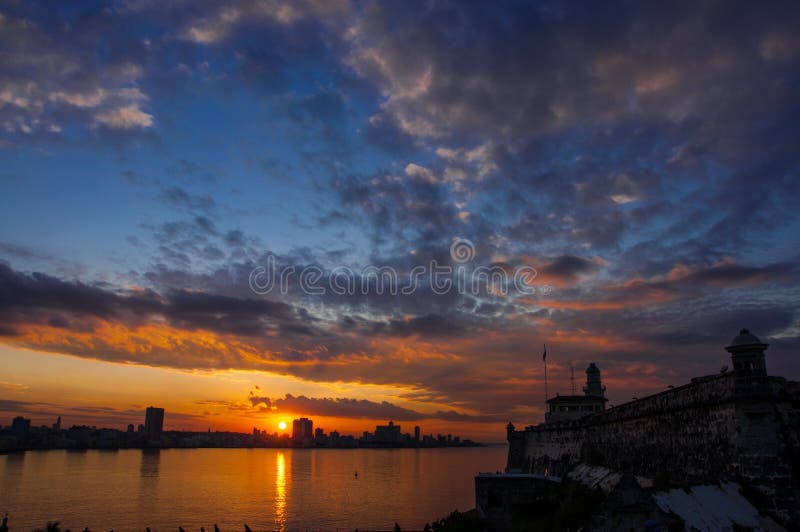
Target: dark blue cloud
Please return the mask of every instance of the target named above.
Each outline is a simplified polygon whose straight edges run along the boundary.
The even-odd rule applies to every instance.
[[[578,2],[322,2],[199,2],[169,4],[134,1],[64,5],[32,2],[0,6],[0,150],[8,160],[0,172],[2,282],[0,305],[7,339],[34,323],[68,331],[89,331],[93,320],[110,320],[132,328],[157,321],[183,331],[207,330],[245,343],[250,357],[231,347],[218,354],[159,353],[140,362],[179,367],[265,367],[305,378],[421,385],[424,393],[495,413],[513,404],[528,409],[539,374],[530,364],[530,346],[552,341],[553,351],[581,361],[596,357],[618,375],[644,365],[681,380],[702,369],[696,353],[714,350],[745,325],[774,341],[778,368],[798,372],[785,351],[797,344],[800,204],[800,37],[800,10],[795,3],[679,2],[660,4],[609,2],[599,10]],[[527,298],[490,293],[436,295],[427,284],[411,295],[367,294],[308,296],[293,284],[289,293],[258,299],[247,285],[249,273],[273,251],[281,268],[321,267],[324,282],[334,266],[387,265],[403,272],[434,259],[450,265],[449,246],[455,237],[471,239],[477,252],[470,266],[533,266],[554,292]],[[66,346],[78,355],[129,362],[131,353]],[[398,362],[396,346],[408,344],[423,359],[417,363]]]

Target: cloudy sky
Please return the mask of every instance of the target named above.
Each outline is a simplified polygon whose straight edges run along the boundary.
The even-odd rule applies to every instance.
[[[612,404],[677,385],[729,363],[723,347],[744,326],[768,342],[769,373],[800,378],[800,33],[800,10],[795,2],[608,2],[599,10],[574,2],[487,2],[203,1],[9,2],[0,4],[0,416],[0,425],[21,413],[48,425],[60,413],[66,422],[116,426],[141,422],[146,404],[167,407],[166,428],[277,429],[277,422],[306,414],[326,429],[357,433],[381,420],[500,441],[508,419],[522,425],[541,421],[544,393],[542,346],[547,344],[550,393],[570,393],[570,366],[580,388],[589,361],[600,365]],[[470,273],[481,266],[508,273],[524,267],[537,271],[524,290],[501,290],[483,277],[476,290],[436,290],[427,275],[408,293],[369,291],[307,293],[295,276],[284,289],[259,294],[249,286],[253,270],[274,263],[276,272],[319,271],[323,283],[345,268],[360,282],[365,267],[391,268],[403,279],[432,261]],[[455,241],[474,245],[470,260],[458,263],[449,252]]]

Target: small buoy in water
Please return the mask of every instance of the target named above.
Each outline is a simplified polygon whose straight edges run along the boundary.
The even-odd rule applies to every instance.
[[[358,478],[358,473],[356,470],[354,474],[355,478]]]

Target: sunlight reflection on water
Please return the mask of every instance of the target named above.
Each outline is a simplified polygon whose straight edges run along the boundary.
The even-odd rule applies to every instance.
[[[278,451],[276,463],[277,465],[275,487],[276,487],[275,504],[276,529],[280,531],[285,530],[286,522],[286,489],[285,466],[285,457],[283,452]]]

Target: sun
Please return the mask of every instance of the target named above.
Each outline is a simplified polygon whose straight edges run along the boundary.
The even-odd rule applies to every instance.
[[[279,429],[281,430],[285,430],[287,427],[287,423],[284,421],[280,421],[278,424]]]

